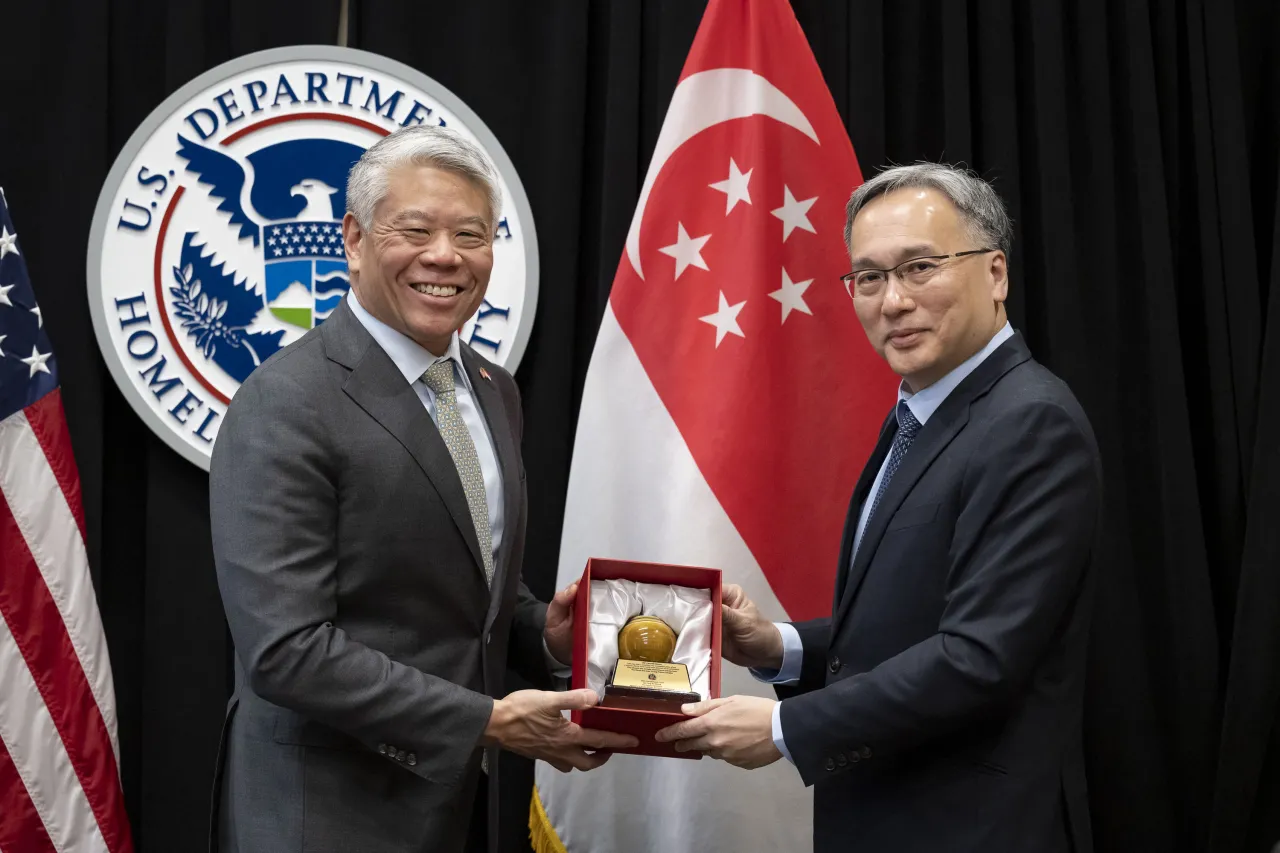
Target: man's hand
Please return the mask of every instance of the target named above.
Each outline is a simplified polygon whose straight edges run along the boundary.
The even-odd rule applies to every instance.
[[[576,581],[557,593],[548,606],[544,631],[544,640],[551,655],[562,665],[569,666],[572,662],[574,605],[578,588]]]
[[[529,758],[543,760],[562,772],[568,772],[572,769],[589,770],[604,764],[611,754],[606,750],[632,748],[638,745],[638,739],[632,736],[582,728],[563,717],[561,711],[593,707],[598,701],[596,693],[588,688],[565,692],[528,690],[518,691],[496,701],[482,738],[484,745],[496,745]]]
[[[772,739],[772,714],[776,701],[759,697],[737,695],[729,697],[684,705],[681,711],[696,718],[659,730],[654,737],[659,742],[674,742],[677,752],[698,751],[745,769],[754,769],[771,764],[783,756]]]
[[[773,623],[763,618],[755,605],[746,595],[742,588],[735,584],[726,584],[722,593],[722,657],[734,663],[746,667],[777,670],[782,667],[783,649],[781,634]]]

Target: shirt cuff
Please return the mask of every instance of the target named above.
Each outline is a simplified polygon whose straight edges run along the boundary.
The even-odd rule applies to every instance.
[[[784,622],[773,623],[781,635],[783,647],[783,658],[780,670],[750,669],[751,674],[758,680],[775,684],[791,684],[797,682],[801,675],[803,660],[803,645],[799,634],[792,624]],[[780,729],[775,710],[775,740],[780,739]]]
[[[563,664],[552,655],[544,637],[543,641],[544,653],[548,669],[554,678],[567,679],[571,678],[572,672],[571,666]]]
[[[786,746],[783,735],[780,712],[782,702],[777,702],[774,707],[772,713],[772,739],[774,744],[786,760],[794,765],[794,761]]]

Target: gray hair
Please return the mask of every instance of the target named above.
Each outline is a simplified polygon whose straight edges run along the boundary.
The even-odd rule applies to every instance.
[[[1013,238],[1012,223],[1002,200],[990,184],[969,170],[946,164],[923,162],[917,164],[888,168],[855,189],[846,205],[845,246],[849,246],[854,218],[872,200],[897,190],[911,188],[927,188],[936,190],[946,196],[959,211],[974,240],[982,245],[971,248],[999,248],[1008,256],[1011,251]]]
[[[419,125],[395,131],[366,150],[350,171],[346,191],[346,208],[366,231],[371,227],[374,210],[386,195],[389,172],[410,165],[429,166],[453,173],[470,181],[484,192],[489,208],[491,232],[495,230],[501,214],[501,195],[496,171],[490,160],[478,146],[451,129],[435,126]]]

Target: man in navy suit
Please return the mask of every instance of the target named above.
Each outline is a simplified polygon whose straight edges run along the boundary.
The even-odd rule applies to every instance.
[[[845,281],[868,340],[902,379],[898,397],[853,493],[844,530],[832,617],[792,625],[765,621],[738,586],[725,587],[723,656],[776,683],[780,701],[737,695],[686,707],[697,718],[666,729],[658,737],[750,769],[787,757],[814,791],[814,850],[1079,853],[1092,850],[1081,744],[1082,696],[1101,493],[1100,458],[1089,421],[1066,385],[1036,361],[1005,315],[1012,227],[1000,198],[984,180],[946,165],[920,164],[887,170],[856,189],[848,203],[845,235],[853,266]]]

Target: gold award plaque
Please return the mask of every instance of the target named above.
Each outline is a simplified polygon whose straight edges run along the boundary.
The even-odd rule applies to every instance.
[[[620,659],[615,668],[612,684],[619,686],[686,693],[691,692],[691,686],[687,668],[684,664],[666,663]]]

